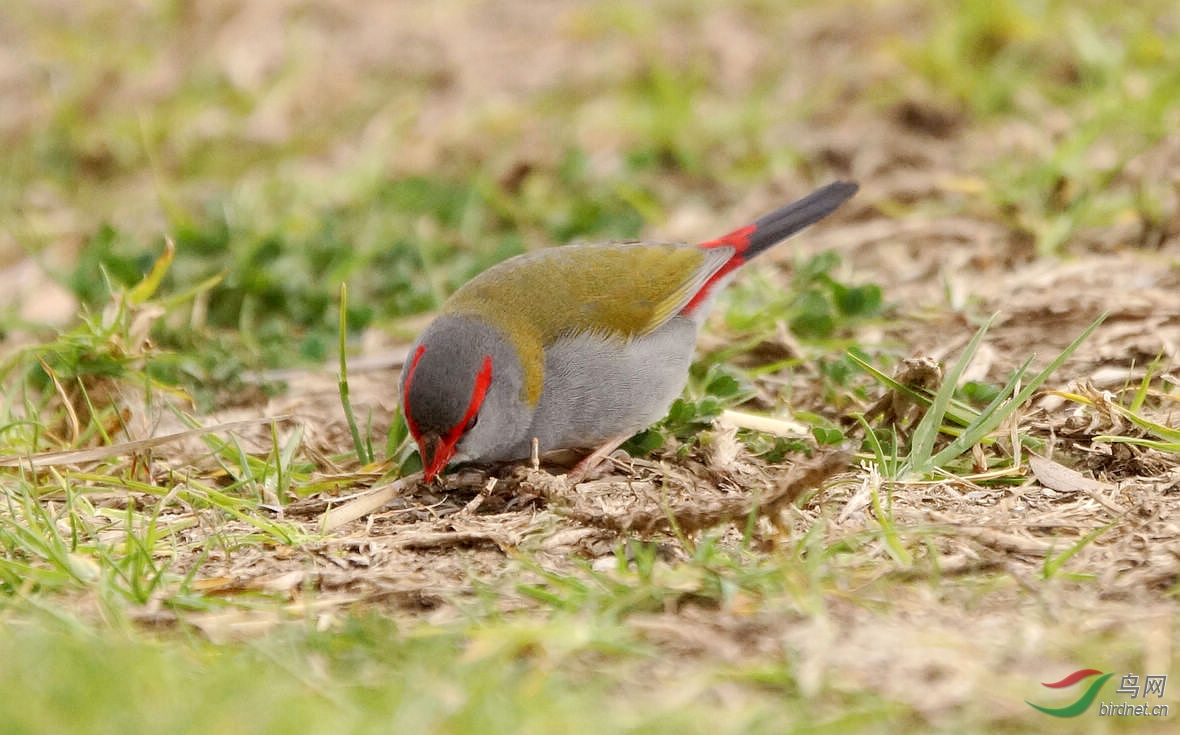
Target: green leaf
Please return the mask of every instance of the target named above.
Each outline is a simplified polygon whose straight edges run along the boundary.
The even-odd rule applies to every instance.
[[[844,441],[844,433],[838,429],[829,427],[814,426],[812,429],[812,435],[820,445],[837,445]]]
[[[148,274],[128,293],[128,301],[133,305],[139,305],[145,303],[155,294],[172,264],[176,250],[173,242],[169,237],[165,242],[165,250],[156,260]]]

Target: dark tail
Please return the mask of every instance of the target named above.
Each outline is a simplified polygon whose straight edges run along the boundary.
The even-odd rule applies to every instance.
[[[756,220],[748,237],[749,246],[742,254],[743,260],[747,260],[805,228],[829,215],[858,191],[857,183],[838,181],[825,186],[798,200],[774,211]]]
[[[710,296],[715,286],[729,274],[751,258],[830,214],[858,191],[858,185],[851,182],[834,182],[812,193],[720,238],[698,244],[702,248],[731,248],[731,256],[706,281],[682,310],[682,314],[691,313]]]

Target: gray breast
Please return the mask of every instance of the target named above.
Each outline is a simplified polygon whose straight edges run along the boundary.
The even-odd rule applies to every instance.
[[[528,436],[538,438],[542,452],[571,447],[593,447],[612,438],[637,432],[662,418],[684,387],[694,350],[699,323],[683,317],[673,317],[656,331],[634,340],[610,342],[595,334],[582,334],[559,340],[547,351],[543,391]],[[514,449],[522,456],[527,456],[530,448],[527,444]]]

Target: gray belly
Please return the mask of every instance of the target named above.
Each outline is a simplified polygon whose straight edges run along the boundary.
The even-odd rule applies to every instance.
[[[528,456],[532,437],[538,438],[541,452],[574,447],[594,447],[612,438],[632,434],[663,418],[671,404],[682,392],[695,348],[698,323],[682,317],[674,317],[654,333],[630,341],[609,343],[594,335],[580,335],[557,342],[546,355],[544,388],[524,444],[511,452],[518,457]]]

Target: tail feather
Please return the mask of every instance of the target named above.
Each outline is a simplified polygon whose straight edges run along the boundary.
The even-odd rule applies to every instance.
[[[709,276],[698,291],[681,310],[681,314],[691,314],[703,303],[707,301],[718,283],[722,283],[729,274],[754,256],[830,214],[858,191],[858,185],[850,182],[834,182],[798,200],[760,218],[753,223],[732,232],[720,238],[699,244],[700,248],[731,248],[731,256],[721,267]]]
[[[858,191],[858,185],[854,183],[838,181],[825,186],[798,200],[767,214],[755,221],[753,231],[748,235],[749,246],[742,254],[744,260],[748,260],[754,256],[829,215]]]

